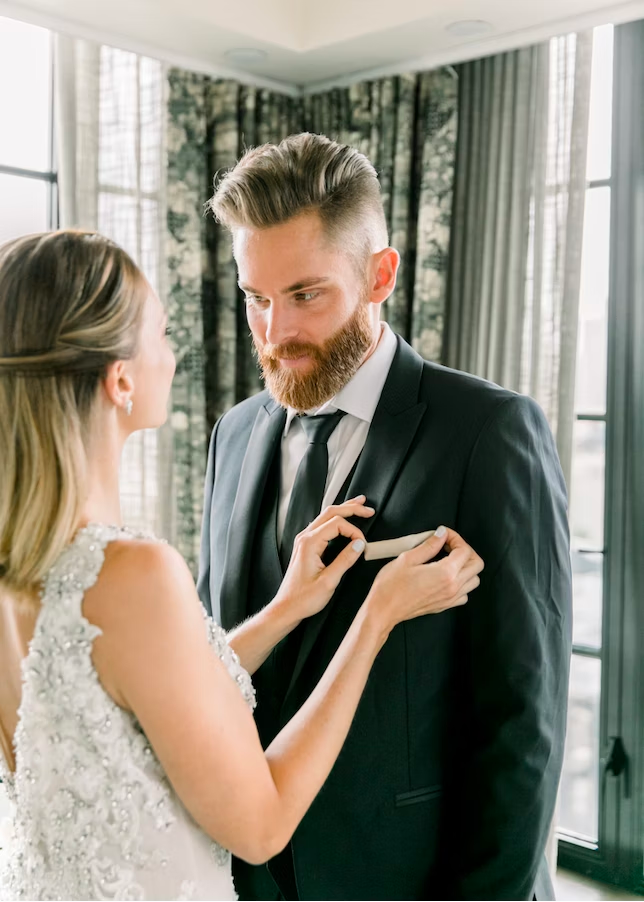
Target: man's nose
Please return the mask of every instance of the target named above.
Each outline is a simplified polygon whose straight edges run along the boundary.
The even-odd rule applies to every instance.
[[[284,306],[276,304],[271,304],[267,314],[266,327],[266,339],[270,344],[277,345],[284,344],[296,340],[300,330],[299,325],[295,311],[291,310]]]

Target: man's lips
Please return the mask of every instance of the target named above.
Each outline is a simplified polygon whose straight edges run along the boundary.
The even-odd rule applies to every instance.
[[[303,355],[293,358],[286,358],[282,357],[278,358],[281,365],[287,368],[297,368],[307,363],[311,359],[309,355]]]

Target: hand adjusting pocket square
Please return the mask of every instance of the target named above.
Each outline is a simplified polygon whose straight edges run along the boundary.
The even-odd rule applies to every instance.
[[[434,534],[434,530],[430,530],[422,533],[409,535],[393,539],[367,543],[364,553],[364,560],[376,560],[388,558],[394,558],[407,551],[419,545]]]

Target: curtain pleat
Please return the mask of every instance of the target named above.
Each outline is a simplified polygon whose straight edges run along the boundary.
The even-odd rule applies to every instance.
[[[206,99],[202,78],[192,73],[178,79],[170,72],[168,106],[173,128],[168,130],[166,263],[167,269],[167,300],[169,320],[173,330],[172,339],[177,361],[177,369],[173,385],[171,422],[173,433],[171,492],[176,510],[173,541],[194,572],[197,566],[203,497],[203,459],[206,452],[207,434],[205,409],[204,360],[204,323],[202,309],[202,267],[204,256],[203,209],[202,186],[206,178]]]
[[[552,42],[468,63],[459,67],[458,140],[447,296],[448,314],[444,339],[444,363],[518,391],[528,392],[541,403],[556,435],[564,473],[570,475],[584,205],[592,43],[592,32],[556,38]]]

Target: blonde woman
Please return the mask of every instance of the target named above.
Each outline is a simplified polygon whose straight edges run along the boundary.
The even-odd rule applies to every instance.
[[[307,617],[321,610],[364,547],[363,534],[345,518],[373,514],[362,497],[323,512],[297,539],[295,551],[278,594],[268,607],[229,635],[204,616],[191,576],[179,554],[163,542],[133,533],[120,524],[118,472],[121,448],[132,431],[162,425],[175,366],[161,304],[127,253],[97,234],[65,231],[20,238],[0,248],[0,770],[16,809],[10,858],[0,889],[8,899],[234,899],[229,852],[255,864],[267,860],[285,846],[330,772],[343,744],[374,660],[397,622],[463,604],[479,582],[482,560],[453,532],[446,530],[384,567],[315,692],[265,751],[253,722],[254,696],[250,676],[278,642]],[[320,559],[329,541],[341,534],[351,542],[327,568]],[[448,557],[424,567],[446,544]]]

